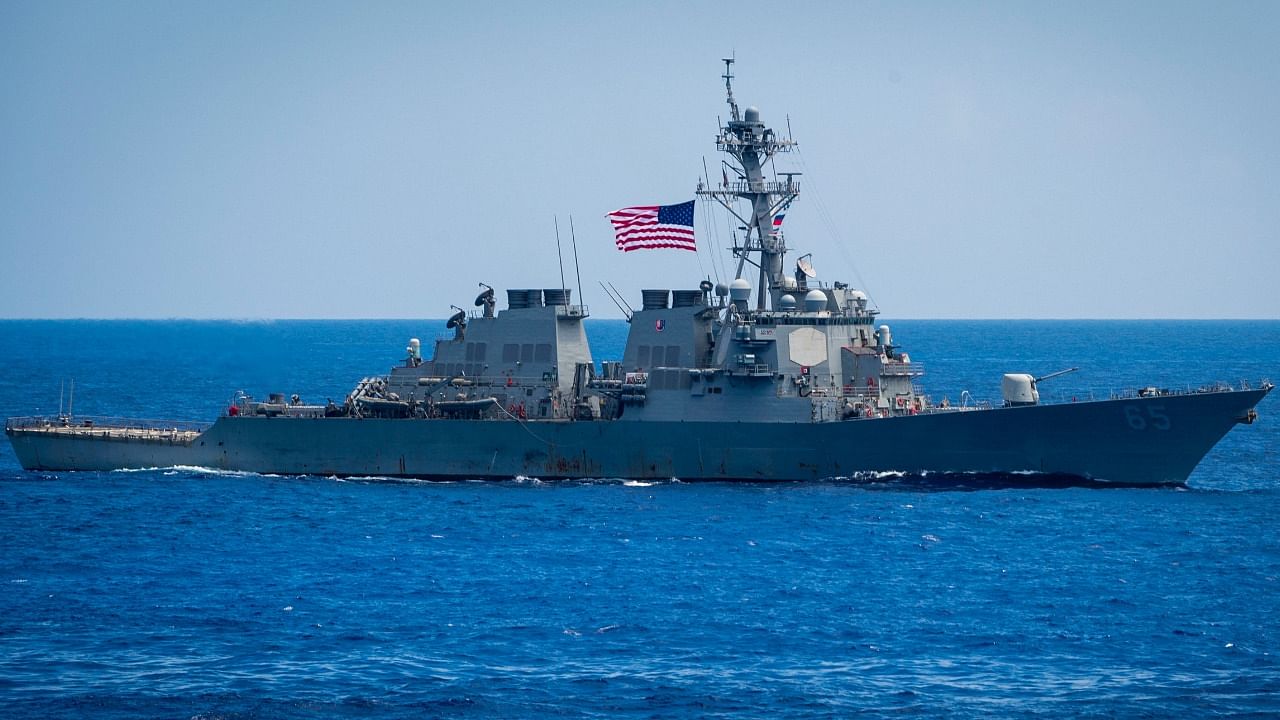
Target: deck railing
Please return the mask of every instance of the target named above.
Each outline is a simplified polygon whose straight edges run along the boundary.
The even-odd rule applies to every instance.
[[[1151,386],[1141,388],[1109,389],[1088,388],[1068,389],[1059,389],[1052,392],[1041,391],[1042,402],[1065,403],[1103,400],[1132,399],[1146,397],[1177,396],[1256,389],[1261,389],[1273,385],[1268,378],[1255,383],[1243,379],[1235,383],[1220,381],[1194,386],[1171,387]]]
[[[209,427],[209,423],[203,422],[172,420],[157,420],[96,416],[61,417],[57,416],[22,416],[6,418],[5,430],[68,428],[87,428],[145,430],[191,432],[201,432]]]

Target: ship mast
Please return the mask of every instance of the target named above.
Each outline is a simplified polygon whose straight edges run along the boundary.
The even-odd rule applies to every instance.
[[[786,174],[786,182],[765,181],[763,166],[775,153],[788,152],[797,145],[789,138],[781,139],[761,122],[759,110],[749,106],[741,114],[733,94],[731,69],[734,59],[726,57],[724,78],[731,119],[721,127],[716,140],[717,148],[732,159],[733,164],[726,163],[738,177],[730,182],[726,172],[724,184],[719,188],[702,188],[697,193],[700,197],[716,200],[740,221],[745,232],[743,243],[732,248],[739,259],[738,277],[742,276],[745,261],[757,264],[748,257],[753,252],[760,253],[757,304],[757,310],[765,310],[768,291],[781,285],[783,280],[783,262],[786,250],[783,234],[773,229],[774,215],[789,206],[799,193],[799,185],[794,180],[795,173]],[[738,199],[748,200],[751,209],[747,218],[734,208]]]

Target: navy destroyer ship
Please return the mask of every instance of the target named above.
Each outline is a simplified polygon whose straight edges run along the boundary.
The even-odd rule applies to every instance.
[[[754,106],[741,111],[733,95],[731,61],[726,61],[725,87],[729,112],[715,143],[737,175],[717,187],[701,182],[696,194],[731,211],[743,228],[734,245],[738,277],[725,286],[704,281],[688,289],[643,291],[641,308],[629,314],[629,333],[622,359],[595,363],[584,330],[588,307],[573,302],[570,288],[506,290],[506,308],[498,311],[496,293],[486,286],[470,312],[458,311],[446,324],[453,334],[437,341],[428,359],[415,338],[389,374],[361,379],[341,404],[311,405],[277,394],[260,401],[242,394],[208,426],[83,419],[66,416],[9,418],[6,433],[23,467],[29,470],[105,470],[186,466],[278,474],[488,479],[521,477],[716,480],[815,480],[887,472],[921,475],[1067,476],[1131,485],[1182,484],[1209,450],[1237,424],[1254,422],[1257,403],[1273,389],[1269,382],[1174,392],[1153,387],[1082,402],[1042,402],[1036,376],[1014,372],[1002,376],[1002,404],[959,407],[929,399],[917,386],[924,369],[900,349],[863,292],[844,283],[818,283],[807,255],[789,267],[785,237],[774,222],[800,195],[795,174],[765,175],[766,162],[795,145],[766,126]]]

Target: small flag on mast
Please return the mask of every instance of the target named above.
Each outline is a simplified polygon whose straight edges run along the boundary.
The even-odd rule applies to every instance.
[[[669,206],[641,206],[625,208],[611,212],[607,215],[614,227],[618,249],[625,252],[640,249],[672,248],[696,251],[694,232],[694,200]]]
[[[781,229],[785,215],[781,213],[774,217],[772,224],[775,232]]]

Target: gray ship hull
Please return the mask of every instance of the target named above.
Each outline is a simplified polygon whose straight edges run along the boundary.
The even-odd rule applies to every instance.
[[[100,427],[84,432],[12,426],[6,429],[20,463],[28,470],[105,470],[186,466],[278,474],[486,479],[515,477],[716,480],[813,480],[879,472],[928,473],[1044,473],[1135,485],[1183,484],[1204,455],[1237,423],[1251,421],[1254,407],[1271,388],[1263,388],[1032,406],[931,412],[914,415],[820,423],[514,420],[239,417],[221,417],[203,433],[137,436]]]

